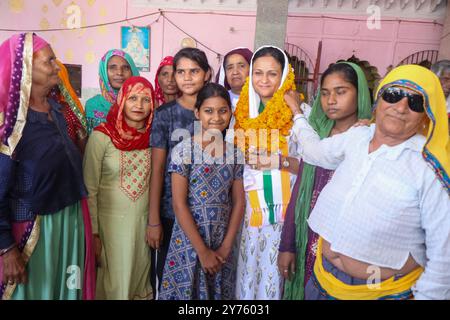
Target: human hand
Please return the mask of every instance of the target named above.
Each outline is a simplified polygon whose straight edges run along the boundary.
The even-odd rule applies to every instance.
[[[93,236],[94,242],[94,249],[96,265],[97,267],[101,267],[101,260],[102,244],[101,240],[98,234],[94,234]]]
[[[223,243],[215,252],[221,257],[223,261],[222,264],[224,264],[228,258],[231,252],[231,247],[224,246]]]
[[[366,126],[370,126],[370,120],[368,119],[359,119],[352,127]]]
[[[149,246],[153,249],[158,250],[162,244],[163,236],[163,229],[161,224],[160,224],[156,226],[147,225],[146,236],[146,241]]]
[[[277,264],[278,264],[279,271],[282,276],[285,280],[292,280],[293,277],[295,273],[296,263],[296,255],[295,253],[287,252],[279,252]]]
[[[300,99],[300,95],[295,91],[294,90],[290,90],[285,93],[284,98],[286,103],[289,107],[294,116],[297,114],[303,114],[303,112],[300,107],[301,103]]]
[[[221,268],[222,264],[224,263],[224,259],[218,254],[214,251],[210,249],[207,249],[204,253],[198,254],[201,265],[204,271],[209,274],[213,275],[217,273]]]
[[[16,247],[11,250],[2,256],[3,266],[3,281],[8,284],[23,284],[27,283],[28,278],[27,280],[26,264],[19,250]]]
[[[275,153],[271,153],[261,149],[260,148],[259,152],[255,149],[251,149],[253,150],[249,150],[249,157],[248,162],[250,166],[253,170],[260,170],[264,171],[265,170],[278,169],[279,167],[280,158],[279,154]]]

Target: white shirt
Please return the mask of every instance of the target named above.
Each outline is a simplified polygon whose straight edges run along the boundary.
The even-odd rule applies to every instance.
[[[329,169],[336,170],[331,180],[322,190],[308,221],[310,228],[330,243],[332,250],[368,264],[401,270],[411,253],[417,263],[424,267],[424,271],[414,287],[413,292],[416,299],[450,299],[450,197],[432,170],[423,159],[421,153],[425,140],[424,136],[416,135],[399,145],[392,147],[384,145],[369,155],[369,144],[375,132],[375,126],[351,128],[347,132],[321,140],[303,116],[295,116],[294,132],[299,132],[297,138],[301,147],[304,161],[316,165]]]
[[[230,120],[229,129],[228,129],[225,137],[225,141],[230,143],[234,143],[234,132],[235,118],[234,114],[236,109],[236,106],[240,96],[234,93],[230,90],[228,92],[230,97],[232,110],[232,115]]]
[[[241,95],[233,93],[230,89],[228,92],[230,97],[232,108],[233,113],[235,112],[236,106],[240,96]]]

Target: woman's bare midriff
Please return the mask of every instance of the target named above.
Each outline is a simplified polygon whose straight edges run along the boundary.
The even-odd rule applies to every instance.
[[[323,256],[328,260],[336,267],[340,270],[351,276],[355,278],[364,279],[373,278],[374,274],[374,266],[335,252],[330,249],[330,243],[324,240],[323,239],[322,252]],[[380,280],[385,280],[395,275],[405,275],[411,272],[420,266],[410,255],[407,261],[403,267],[399,270],[389,268],[379,267],[380,273],[378,273],[380,276]]]

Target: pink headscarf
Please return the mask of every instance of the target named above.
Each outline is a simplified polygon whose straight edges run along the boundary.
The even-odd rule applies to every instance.
[[[173,66],[174,57],[172,56],[166,56],[161,62],[157,70],[155,77],[155,99],[157,102],[159,106],[160,106],[166,102],[164,96],[162,89],[159,84],[158,77],[160,73],[162,68],[165,66]]]
[[[115,103],[111,108],[107,116],[107,121],[97,126],[94,130],[102,132],[110,137],[111,140],[117,149],[124,151],[141,150],[149,147],[149,140],[154,111],[154,92],[151,83],[145,78],[138,76],[132,76],[125,81],[119,91],[117,99]],[[125,103],[131,95],[140,92],[146,94],[151,98],[151,110],[146,122],[145,132],[141,132],[129,126],[125,119],[124,113]]]
[[[7,139],[11,134],[16,122],[20,101],[20,95],[22,75],[25,47],[25,39],[26,33],[13,35],[0,45],[0,130],[0,143],[7,144]],[[33,53],[38,51],[49,45],[45,40],[33,33]]]
[[[49,45],[46,41],[35,34],[31,34],[22,33],[14,35],[9,38],[0,45],[0,147],[0,151],[3,152],[2,145],[8,146],[8,139],[14,130],[15,136],[21,137],[23,126],[20,130],[15,127],[18,116],[19,107],[25,114],[25,119],[28,108],[28,101],[29,97],[26,97],[26,101],[21,104],[21,91],[28,92],[25,88],[29,89],[31,81],[31,71],[33,54]],[[95,276],[94,253],[92,249],[92,232],[86,198],[81,203],[85,228],[86,247],[85,266],[83,281],[83,298],[91,300],[94,299],[95,289]],[[25,236],[26,228],[29,224],[35,222],[13,222],[12,230],[15,239],[21,239]],[[1,269],[0,272],[0,300],[3,295],[3,291],[6,284],[2,283]],[[22,77],[30,77],[25,81],[22,84]],[[15,145],[9,148],[9,152],[14,149]],[[28,75],[22,72],[28,69]],[[19,123],[27,120],[18,120]],[[30,34],[32,37],[32,42],[31,44]]]

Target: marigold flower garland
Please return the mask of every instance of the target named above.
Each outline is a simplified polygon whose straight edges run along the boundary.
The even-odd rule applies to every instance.
[[[296,90],[294,79],[295,77],[291,65],[289,65],[289,72],[282,86],[277,90],[273,96],[267,103],[262,113],[255,118],[249,118],[249,81],[250,77],[248,77],[242,89],[239,100],[237,104],[235,114],[236,122],[234,128],[237,134],[237,129],[250,130],[255,130],[257,134],[257,145],[253,146],[259,150],[263,149],[271,152],[272,147],[271,142],[271,130],[275,129],[279,130],[279,150],[284,150],[287,143],[287,137],[293,125],[293,115],[289,107],[284,100],[284,94],[289,90]],[[245,138],[244,152],[247,154],[250,146],[248,134]],[[267,134],[267,139],[260,139],[259,132],[260,129],[265,129]],[[235,141],[236,145],[240,142],[236,134]]]

